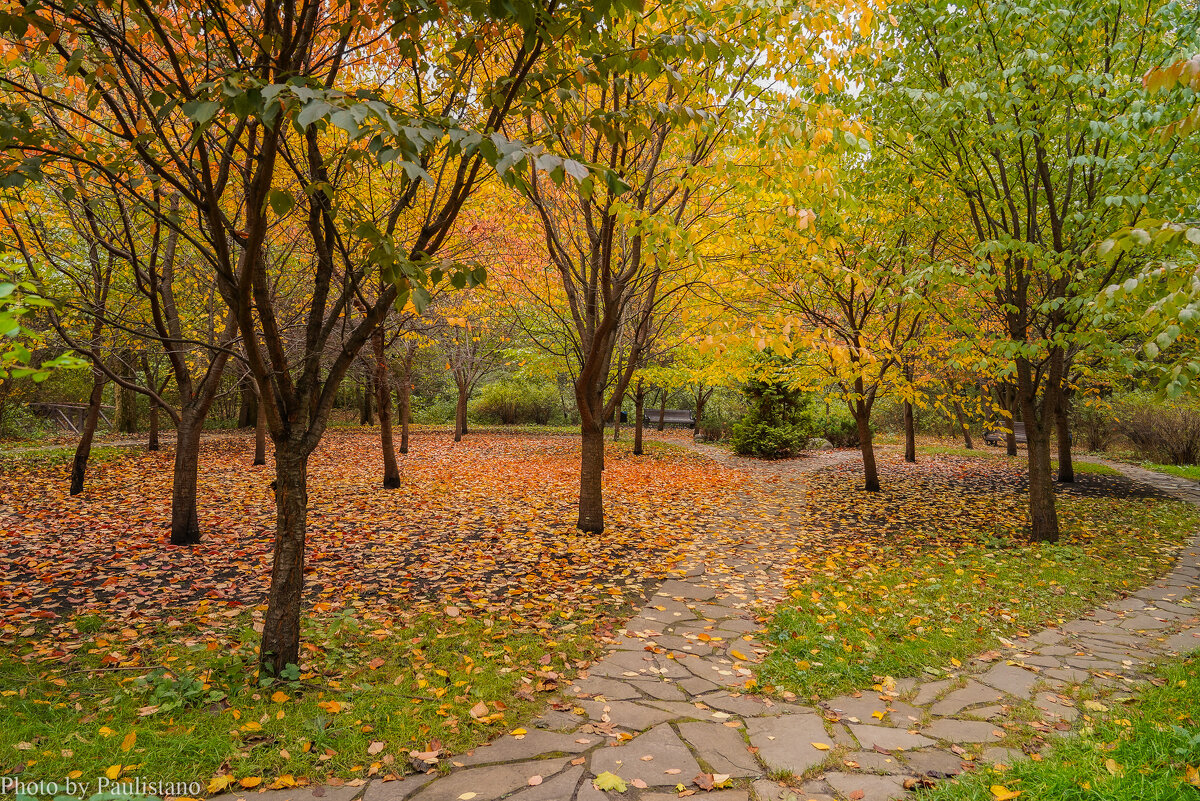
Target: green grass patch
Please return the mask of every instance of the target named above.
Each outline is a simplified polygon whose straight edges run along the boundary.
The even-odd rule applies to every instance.
[[[989,770],[942,783],[918,796],[924,801],[995,801],[994,785],[1020,794],[1020,801],[1195,801],[1200,798],[1200,658],[1194,657],[1160,666],[1156,683],[1144,687],[1131,700],[1104,699],[1105,711],[1089,711],[1077,737],[1058,740],[1040,761],[1021,760],[1002,773]]]
[[[443,748],[442,756],[464,751],[527,719],[554,683],[550,672],[569,672],[577,660],[594,655],[594,640],[586,625],[523,629],[508,621],[424,617],[402,628],[372,621],[369,615],[339,615],[305,626],[305,672],[269,687],[254,680],[255,650],[259,639],[248,612],[224,638],[200,633],[197,625],[147,623],[146,631],[88,616],[75,619],[78,632],[88,634],[67,667],[47,667],[32,640],[0,657],[0,749],[2,773],[20,772],[23,781],[61,781],[70,775],[95,786],[99,777],[152,781],[208,781],[219,776],[260,786],[288,786],[292,779],[316,783],[336,776],[348,780],[410,772],[408,752]]]
[[[57,467],[70,464],[74,457],[76,445],[50,445],[27,449],[18,449],[14,450],[0,449],[0,461],[41,468]],[[89,456],[89,465],[93,465],[115,461],[133,451],[144,450],[139,446],[118,446],[94,445]]]
[[[1159,464],[1144,462],[1139,465],[1144,468],[1160,472],[1193,480],[1200,481],[1200,465],[1188,465],[1184,466]]]
[[[906,677],[940,673],[953,663],[996,645],[999,637],[1037,630],[1050,623],[1063,622],[1112,597],[1143,586],[1168,567],[1178,546],[1200,526],[1200,511],[1188,504],[1172,501],[1059,498],[1062,540],[1056,545],[1028,545],[980,534],[965,546],[863,550],[852,560],[830,559],[823,570],[813,572],[775,612],[766,638],[774,647],[761,669],[760,683],[804,695],[826,696],[870,686],[883,676]]]

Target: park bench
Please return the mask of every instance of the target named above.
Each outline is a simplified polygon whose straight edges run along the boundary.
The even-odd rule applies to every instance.
[[[696,428],[696,419],[693,411],[686,409],[668,409],[647,411],[643,414],[643,426],[657,426],[661,420],[665,424],[686,426],[692,428]]]
[[[990,430],[984,434],[984,440],[986,444],[996,446],[1002,445],[1006,442],[1007,434],[1006,430]],[[1024,422],[1013,422],[1012,427],[1015,438],[1016,444],[1027,444],[1027,440]]]

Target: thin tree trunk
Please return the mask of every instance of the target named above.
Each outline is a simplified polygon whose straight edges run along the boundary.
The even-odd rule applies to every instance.
[[[618,443],[620,433],[622,408],[623,404],[623,398],[617,402],[613,415],[613,441]]]
[[[604,468],[604,433],[601,418],[597,417],[594,425],[589,426],[585,424],[581,426],[582,442],[581,479],[577,527],[582,531],[597,534],[603,532],[604,526],[602,475]]]
[[[904,461],[911,463],[916,463],[915,438],[915,426],[913,405],[911,401],[905,400],[903,404],[903,420],[905,439]]]
[[[360,425],[374,425],[374,417],[372,400],[373,392],[372,372],[368,372],[364,382],[362,401],[360,409]]]
[[[1055,415],[1055,423],[1058,457],[1058,469],[1057,480],[1062,483],[1074,483],[1075,479],[1069,418],[1070,414],[1070,396],[1067,392],[1060,396]]]
[[[633,454],[639,456],[643,454],[643,424],[645,392],[642,382],[640,378],[634,395],[635,401],[635,422]]]
[[[1039,408],[1038,393],[1032,378],[1033,368],[1025,358],[1017,357],[1018,398],[1022,409],[1027,440],[1027,450],[1031,531],[1031,540],[1037,542],[1057,542],[1059,538],[1059,528],[1055,504],[1055,494],[1051,468],[1049,426],[1056,404],[1053,397],[1043,397]],[[1053,393],[1057,391],[1055,376],[1052,380],[1047,379],[1044,393]]]
[[[973,442],[969,426],[967,422],[961,405],[959,401],[955,398],[953,405],[955,416],[962,433],[965,448],[970,449],[974,449]]]
[[[81,434],[81,438],[74,455],[70,480],[70,495],[77,495],[83,491],[85,475],[95,431],[100,414],[100,407],[103,400],[104,376],[98,371],[93,372],[93,387],[89,397],[89,404]]]
[[[299,666],[300,626],[304,572],[307,511],[307,455],[295,444],[284,439],[275,439],[276,465],[275,495],[277,516],[274,554],[266,614],[264,620],[259,661],[263,678],[277,677],[290,665]]]
[[[458,393],[456,405],[454,442],[460,442],[462,437],[466,432],[466,387],[464,383],[458,383]]]
[[[201,538],[198,520],[197,497],[198,469],[200,436],[203,428],[203,416],[185,406],[181,411],[176,430],[176,446],[174,464],[172,496],[172,516],[170,542],[174,545],[189,545],[199,543]]]
[[[255,451],[253,465],[266,465],[265,455],[266,451],[266,433],[267,426],[265,405],[259,401],[256,405],[255,442]]]
[[[383,456],[383,488],[399,488],[402,484],[394,447],[391,413],[391,391],[385,354],[383,329],[379,328],[372,337],[372,345],[375,361],[375,375],[376,401],[380,430],[380,438]]]
[[[408,454],[409,448],[411,405],[411,395],[412,385],[407,370],[400,385],[400,404],[401,442],[399,450],[400,454]]]
[[[1006,452],[1008,456],[1017,456],[1017,444],[1015,430],[1017,400],[1016,399],[1016,386],[1007,382],[1002,388],[1003,398],[1002,408],[1008,410],[1011,416],[1005,437],[1006,445]]]
[[[877,468],[873,446],[873,437],[869,422],[869,410],[861,408],[855,410],[854,415],[863,459],[865,486],[867,492],[878,492],[880,488]]]
[[[244,385],[240,392],[241,397],[239,410],[238,423],[238,428],[248,428],[257,425],[258,411],[258,400],[257,395],[253,389]],[[248,378],[246,381],[254,380]]]
[[[160,450],[159,430],[159,408],[155,402],[151,400],[149,408],[149,428],[147,448],[148,451],[156,451]]]
[[[661,432],[664,431],[665,425],[665,412],[668,395],[667,391],[665,388],[660,391],[660,401],[659,418],[657,426],[657,431]]]

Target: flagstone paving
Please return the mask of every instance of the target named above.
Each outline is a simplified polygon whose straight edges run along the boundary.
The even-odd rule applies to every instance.
[[[696,795],[712,801],[883,801],[907,795],[907,788],[993,762],[1010,763],[1024,754],[1006,745],[1014,706],[1031,705],[1037,712],[1032,727],[1046,737],[1065,733],[1080,713],[1069,692],[1074,685],[1125,686],[1142,678],[1141,667],[1156,659],[1200,648],[1200,536],[1186,547],[1173,570],[1140,591],[1060,627],[1009,641],[942,678],[869,688],[808,706],[753,695],[746,686],[766,649],[748,610],[780,599],[788,578],[769,568],[770,537],[748,538],[738,552],[689,566],[686,577],[665,582],[626,627],[614,650],[577,679],[554,707],[525,727],[529,733],[508,736],[449,760],[455,768],[447,775],[421,774],[396,781],[374,781],[361,788],[307,788],[250,795],[258,801],[351,801],[361,793],[364,801],[663,801],[676,797],[676,784],[695,790],[698,773],[725,774],[739,786]],[[1124,475],[1186,500],[1200,504],[1200,483],[1113,463]],[[803,474],[854,457],[835,453],[773,466],[737,465],[745,470],[773,470],[784,483],[803,481]],[[626,792],[596,790],[592,779],[607,771],[629,783]],[[719,451],[713,457],[736,461]]]

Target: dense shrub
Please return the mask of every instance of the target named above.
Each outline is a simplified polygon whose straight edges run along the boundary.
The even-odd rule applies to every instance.
[[[507,425],[518,424],[548,424],[554,416],[559,404],[559,397],[555,387],[518,378],[506,377],[484,386],[479,397],[471,406],[472,414],[482,421]]]
[[[698,438],[704,441],[719,441],[731,438],[733,425],[746,413],[746,405],[741,395],[724,388],[719,388],[709,400],[705,407],[703,416],[697,421]]]
[[[1192,465],[1200,462],[1200,410],[1194,402],[1159,403],[1146,396],[1132,396],[1116,406],[1117,428],[1146,459],[1176,465]]]
[[[746,415],[731,428],[731,443],[738,454],[770,458],[786,458],[803,449],[807,441],[816,433],[815,418],[811,406],[811,397],[780,382],[754,379],[743,388],[748,407]]]
[[[1112,409],[1106,403],[1092,400],[1073,403],[1070,414],[1070,423],[1073,434],[1077,440],[1080,439],[1089,452],[1102,452],[1107,448],[1116,432]]]
[[[815,436],[822,437],[836,447],[857,447],[859,443],[857,424],[849,411],[840,407],[830,407],[828,412],[815,419]]]

